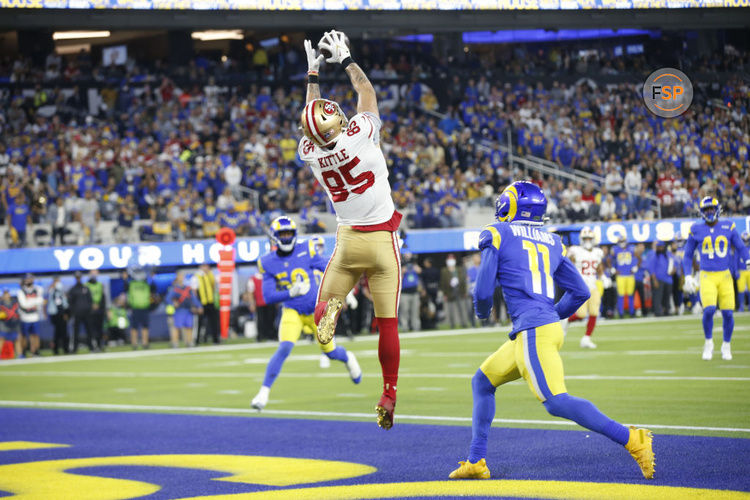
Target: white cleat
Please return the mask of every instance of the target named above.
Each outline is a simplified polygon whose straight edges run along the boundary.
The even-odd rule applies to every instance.
[[[721,347],[721,351],[722,359],[725,360],[732,360],[731,347],[729,342],[723,342]]]
[[[268,403],[269,398],[270,388],[262,386],[257,395],[252,399],[251,403],[251,407],[256,410],[260,412]]]
[[[348,361],[347,359],[346,365],[352,380],[355,384],[359,384],[361,380],[362,376],[362,371],[357,360],[355,355],[351,351],[347,351]]]
[[[713,354],[713,349],[714,347],[713,340],[706,340],[704,346],[702,355],[702,359],[708,361],[712,360]],[[731,357],[731,352],[730,355]]]
[[[597,345],[591,340],[590,336],[585,335],[581,338],[580,345],[581,348],[596,349]]]
[[[325,369],[329,368],[331,364],[329,358],[325,354],[321,353],[319,360],[319,364],[320,368]]]

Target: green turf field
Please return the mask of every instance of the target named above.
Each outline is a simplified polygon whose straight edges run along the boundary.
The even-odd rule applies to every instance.
[[[695,434],[750,438],[750,314],[737,314],[732,361],[722,361],[718,349],[721,342],[721,318],[717,315],[715,327],[716,351],[712,362],[701,361],[702,339],[700,316],[684,316],[679,319],[600,323],[594,335],[598,350],[582,350],[577,345],[584,328],[581,322],[571,327],[562,351],[569,393],[589,399],[611,417],[624,423],[650,425],[656,433]],[[262,382],[266,361],[275,349],[275,344],[240,343],[214,348],[139,351],[37,359],[26,362],[0,363],[0,406],[41,406],[81,408],[254,415],[248,404]],[[471,409],[470,378],[482,361],[504,341],[506,330],[444,331],[402,335],[402,354],[396,422],[470,425]],[[343,365],[334,361],[328,369],[319,368],[317,346],[302,341],[292,353],[272,391],[264,416],[374,420],[373,408],[381,391],[376,336],[360,336],[353,342],[342,340],[340,344],[356,353],[364,372],[362,384],[353,386]],[[496,425],[564,429],[578,428],[548,415],[521,380],[498,389]]]

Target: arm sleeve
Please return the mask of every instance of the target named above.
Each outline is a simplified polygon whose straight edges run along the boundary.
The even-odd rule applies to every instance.
[[[274,277],[264,273],[263,276],[263,296],[266,303],[268,304],[286,301],[290,299],[289,290],[277,290],[276,285],[276,281]]]
[[[477,280],[475,285],[473,301],[476,314],[478,318],[483,319],[488,318],[492,308],[494,294],[496,286],[496,279],[498,264],[498,254],[500,243],[500,236],[496,229],[492,229],[483,231],[480,235],[479,247],[481,251],[481,262],[479,267]]]
[[[555,271],[554,276],[554,280],[565,292],[555,306],[555,308],[560,318],[567,318],[577,311],[580,306],[591,296],[588,288],[581,275],[569,259],[563,257],[560,264]]]
[[[693,269],[693,254],[697,243],[693,236],[692,231],[687,240],[686,245],[684,250],[683,263],[682,261],[684,276],[692,275]]]

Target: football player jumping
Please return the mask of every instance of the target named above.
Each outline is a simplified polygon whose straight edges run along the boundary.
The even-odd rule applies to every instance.
[[[562,360],[559,353],[564,338],[559,318],[568,317],[589,298],[589,288],[570,260],[565,257],[565,249],[558,235],[549,233],[542,228],[547,202],[544,192],[532,182],[514,182],[502,192],[496,203],[497,223],[487,226],[480,235],[481,262],[474,294],[475,311],[479,318],[487,318],[491,311],[496,285],[501,285],[513,327],[508,340],[484,361],[472,379],[473,401],[472,439],[468,459],[449,475],[451,479],[488,479],[491,475],[486,463],[488,433],[495,414],[495,391],[499,386],[523,377],[531,390],[551,415],[569,419],[588,429],[602,434],[625,447],[637,462],[644,476],[649,479],[654,475],[654,457],[651,431],[644,429],[624,426],[606,416],[589,401],[568,395],[565,385]],[[555,283],[566,292],[555,305]]]
[[[585,335],[581,338],[580,347],[585,348],[596,349],[596,344],[592,342],[591,337],[595,327],[601,305],[602,294],[597,283],[600,278],[604,282],[609,281],[608,277],[604,275],[602,263],[604,257],[602,249],[594,246],[595,234],[589,227],[584,227],[580,233],[580,239],[581,245],[571,247],[567,255],[582,275],[590,293],[590,297],[578,310],[574,315],[579,318],[588,317]],[[604,289],[608,285],[604,283]]]
[[[258,393],[251,401],[251,406],[260,411],[267,405],[271,387],[278,376],[285,361],[306,326],[314,333],[317,329],[313,319],[318,285],[315,272],[325,269],[326,261],[316,250],[315,245],[307,243],[297,243],[297,230],[295,222],[286,216],[280,216],[271,223],[271,239],[277,249],[265,255],[258,261],[258,269],[263,277],[263,296],[267,304],[282,302],[283,306],[279,329],[279,346],[267,365],[264,381]],[[345,363],[353,383],[358,384],[361,380],[362,372],[354,354],[331,343],[320,345],[322,351],[328,358]]]
[[[325,34],[318,45],[320,50],[331,52],[326,62],[340,64],[349,77],[357,96],[357,113],[349,120],[336,102],[321,98],[318,82],[319,64],[325,56],[317,55],[308,39],[304,43],[309,67],[306,105],[301,115],[301,127],[304,133],[298,147],[300,158],[309,166],[318,182],[324,187],[337,215],[338,225],[334,251],[323,277],[315,310],[319,341],[324,345],[331,342],[343,300],[365,272],[372,295],[379,334],[378,354],[384,381],[383,393],[376,407],[378,425],[384,429],[392,428],[400,356],[397,313],[401,286],[400,255],[397,232],[402,215],[396,211],[392,199],[386,162],[379,145],[381,123],[374,88],[360,67],[353,61],[343,33],[331,30]]]
[[[705,339],[702,360],[712,360],[714,346],[712,337],[713,317],[718,305],[721,310],[723,321],[723,342],[721,348],[722,360],[732,360],[730,343],[734,327],[733,311],[735,306],[734,285],[730,269],[731,254],[730,245],[738,253],[741,260],[750,266],[750,254],[742,241],[734,223],[730,221],[719,221],[721,207],[717,199],[707,196],[700,201],[699,209],[704,222],[697,222],[692,225],[684,250],[683,267],[685,278],[683,289],[688,294],[698,291],[703,308],[703,326]],[[700,247],[700,267],[699,284],[692,275],[693,255],[696,248]]]

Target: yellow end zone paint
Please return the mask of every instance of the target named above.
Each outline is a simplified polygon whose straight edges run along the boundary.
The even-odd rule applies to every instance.
[[[457,496],[466,497],[504,497],[559,499],[624,500],[659,500],[677,498],[681,500],[705,499],[720,500],[737,500],[750,498],[750,494],[736,491],[715,490],[635,484],[545,481],[499,480],[465,480],[404,483],[391,483],[320,487],[213,496],[200,496],[181,500],[252,500],[261,498],[265,500],[286,500],[292,498],[296,500],[315,499],[338,500],[368,498],[393,498]]]
[[[370,466],[354,463],[309,459],[252,456],[195,454],[191,455],[154,455],[68,459],[0,465],[0,491],[6,491],[26,500],[43,500],[67,498],[78,500],[116,500],[134,498],[151,494],[161,489],[160,485],[131,480],[96,477],[75,473],[75,469],[86,467],[109,466],[150,466],[184,468],[214,471],[224,474],[228,473],[233,475],[214,479],[222,481],[273,486],[286,486],[346,479],[373,473],[378,469]]]
[[[49,448],[68,447],[71,445],[63,444],[49,443],[25,441],[8,441],[4,442],[0,442],[0,451],[12,451],[21,450],[42,449]]]

